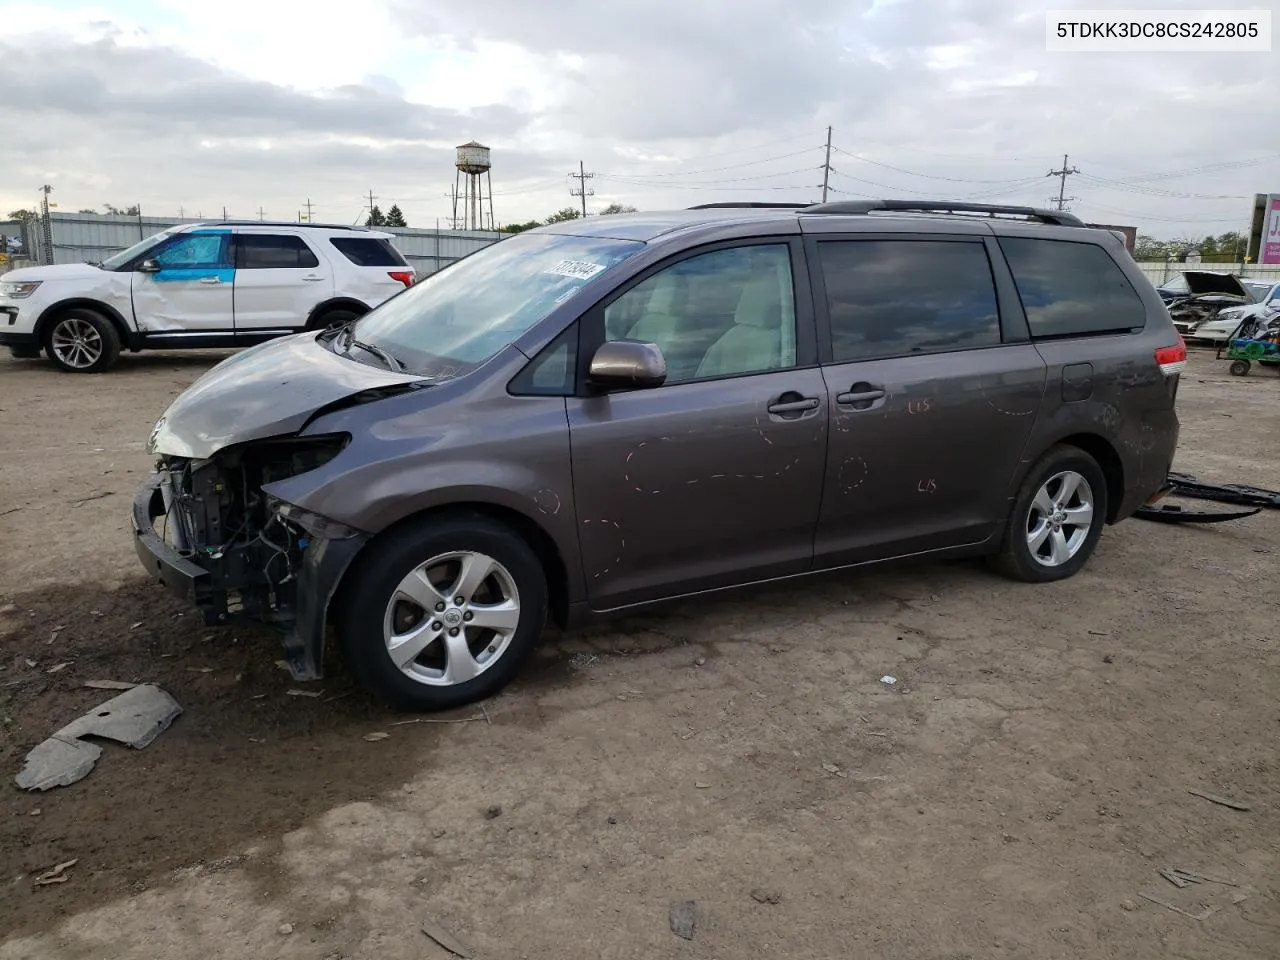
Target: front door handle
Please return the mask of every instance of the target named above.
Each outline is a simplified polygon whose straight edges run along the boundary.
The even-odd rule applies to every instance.
[[[781,400],[771,403],[767,408],[769,413],[776,414],[799,413],[817,409],[820,403],[819,399],[815,397],[804,397],[796,400]]]
[[[222,280],[218,277],[204,277],[199,280],[200,283],[210,285],[221,284]]]
[[[324,278],[320,276],[308,275],[301,278],[303,281],[314,282],[321,282]]]

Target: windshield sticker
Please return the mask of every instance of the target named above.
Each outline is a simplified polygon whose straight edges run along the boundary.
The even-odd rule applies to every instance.
[[[585,280],[604,270],[605,266],[591,262],[567,259],[559,262],[546,269],[543,273]]]

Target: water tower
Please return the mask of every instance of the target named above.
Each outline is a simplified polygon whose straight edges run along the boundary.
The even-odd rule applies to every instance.
[[[455,183],[453,223],[469,230],[493,229],[494,224],[490,173],[491,167],[490,148],[473,140],[457,147],[455,164],[457,171]],[[462,214],[459,218],[458,203],[462,202]],[[485,207],[486,199],[488,204],[487,221]]]

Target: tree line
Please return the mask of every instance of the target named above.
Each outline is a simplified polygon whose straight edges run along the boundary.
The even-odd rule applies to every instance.
[[[1182,236],[1167,240],[1161,240],[1139,233],[1135,239],[1134,258],[1138,260],[1183,261],[1187,253],[1199,251],[1203,263],[1231,263],[1242,262],[1248,246],[1248,238],[1238,231],[1229,231],[1216,236]]]
[[[568,221],[580,218],[581,214],[577,208],[571,207],[565,207],[541,221],[537,220],[531,220],[521,223],[506,224],[499,227],[499,231],[505,233],[519,233],[545,225]],[[637,207],[616,203],[612,203],[600,211],[598,215],[610,215],[637,212]]]

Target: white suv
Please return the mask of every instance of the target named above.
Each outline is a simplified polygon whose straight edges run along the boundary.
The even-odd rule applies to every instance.
[[[365,313],[415,282],[415,272],[392,244],[392,235],[355,227],[230,221],[185,225],[157,234],[99,264],[62,264],[14,270],[0,278],[0,346],[9,346],[16,357],[33,358],[43,349],[54,363],[68,372],[102,372],[114,365],[122,348],[130,350],[246,346],[295,332],[343,324]]]

